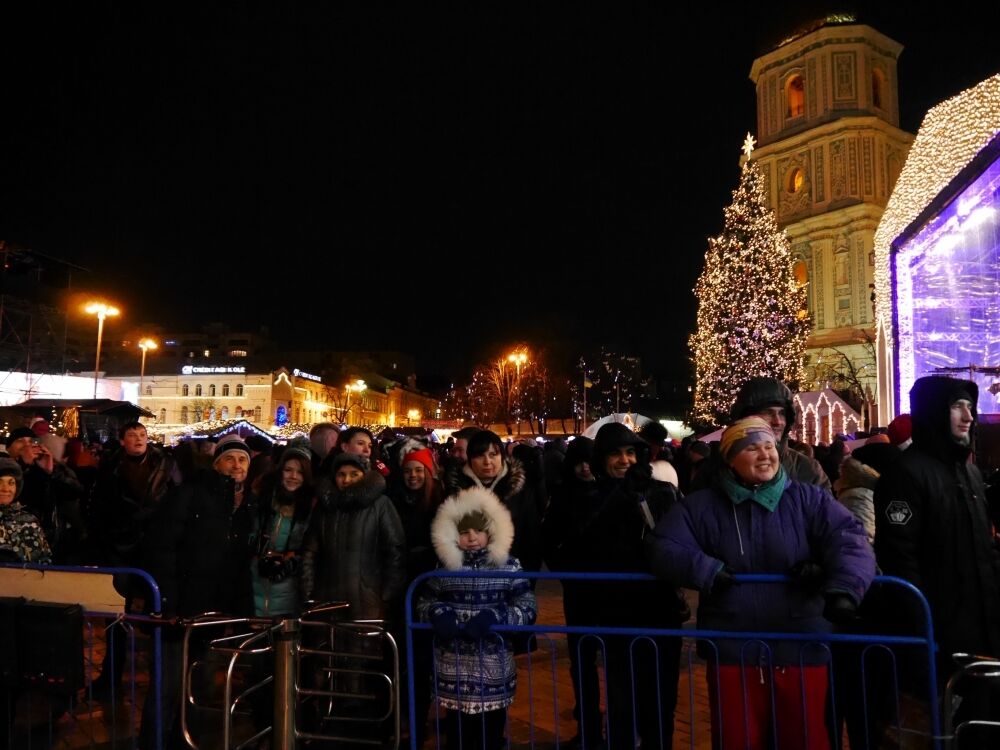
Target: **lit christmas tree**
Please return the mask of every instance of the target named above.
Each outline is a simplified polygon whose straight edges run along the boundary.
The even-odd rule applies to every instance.
[[[694,289],[698,302],[697,329],[689,341],[696,370],[696,384],[692,421],[701,426],[724,424],[740,387],[750,376],[775,376],[795,390],[802,377],[803,354],[810,327],[806,304],[806,288],[796,283],[788,239],[778,227],[774,214],[767,203],[762,172],[750,157],[754,142],[749,133],[743,147],[747,157],[731,205],[724,210],[725,228],[720,236],[710,239],[704,269]]]

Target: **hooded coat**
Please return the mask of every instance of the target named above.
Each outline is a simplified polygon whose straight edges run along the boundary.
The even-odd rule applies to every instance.
[[[835,484],[836,498],[854,514],[863,525],[870,544],[874,544],[875,530],[875,523],[873,499],[874,489],[880,474],[873,468],[849,456],[841,466],[840,475]]]
[[[518,558],[525,570],[534,572],[541,569],[542,559],[541,520],[541,500],[535,486],[529,483],[523,465],[516,459],[505,459],[503,465],[505,469],[488,489],[495,494],[510,512],[516,533],[512,548],[512,555]],[[465,489],[481,486],[468,464],[449,466],[444,479],[446,495],[451,496]]]
[[[349,602],[349,619],[389,619],[396,599],[404,592],[406,576],[406,543],[401,520],[386,494],[385,478],[376,470],[367,470],[360,482],[340,490],[327,479],[321,487],[319,505],[315,510],[304,542],[301,581],[302,600],[337,601]]]
[[[477,487],[461,491],[440,506],[431,527],[432,542],[442,569],[515,572],[523,570],[517,559],[509,555],[515,533],[510,513],[492,492]],[[516,685],[516,670],[513,644],[508,637],[491,631],[480,642],[464,637],[451,638],[435,637],[436,696],[445,708],[473,714],[505,708],[513,702]],[[511,577],[475,577],[452,578],[442,576],[429,578],[417,606],[417,617],[425,623],[450,609],[463,624],[483,610],[492,611],[499,625],[534,625],[537,614],[535,597],[527,579]],[[459,548],[458,522],[477,510],[487,518],[488,547],[480,550],[464,551]]]
[[[923,591],[930,605],[943,668],[940,673],[943,680],[951,670],[950,654],[958,651],[1000,657],[1000,559],[988,511],[983,480],[978,468],[968,461],[972,450],[951,438],[950,407],[959,398],[971,399],[974,419],[978,387],[969,381],[938,376],[919,378],[910,392],[914,442],[882,475],[873,493],[876,518],[875,549],[882,572],[908,580]],[[903,597],[893,609],[895,619],[910,631],[923,632],[923,612],[910,597]]]
[[[577,494],[568,501],[558,522],[562,527],[551,545],[550,561],[560,570],[626,573],[650,573],[650,567],[645,555],[643,540],[655,524],[677,501],[677,491],[672,485],[649,478],[635,482],[630,478],[616,479],[607,475],[604,464],[611,451],[624,445],[632,445],[638,457],[637,465],[649,470],[647,444],[625,425],[612,423],[602,427],[595,439],[591,465],[597,481],[578,484]],[[588,581],[570,585],[574,602],[578,596],[586,597],[586,604],[578,614],[589,624],[613,627],[677,627],[688,618],[689,610],[682,594],[669,585],[659,581]],[[650,514],[647,520],[643,504]]]

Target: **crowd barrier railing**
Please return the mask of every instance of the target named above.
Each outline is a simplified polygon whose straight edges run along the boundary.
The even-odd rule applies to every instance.
[[[519,679],[506,720],[506,745],[605,749],[675,747],[789,747],[824,748],[840,746],[849,733],[852,750],[894,743],[901,747],[944,747],[939,708],[935,643],[930,608],[920,591],[902,579],[880,576],[875,583],[917,599],[923,618],[916,635],[878,632],[871,623],[857,622],[851,632],[761,632],[699,629],[689,626],[661,629],[562,624],[562,612],[532,625],[498,625],[477,645],[481,665],[484,645],[515,650]],[[432,578],[527,578],[533,581],[618,582],[657,581],[649,574],[541,572],[437,571],[419,575],[406,593],[406,676],[411,750],[416,750],[426,731],[437,749],[448,743],[435,691],[427,721],[417,696],[421,682],[436,684],[438,664],[435,647],[461,649],[456,639],[437,637],[430,624],[417,621],[415,605],[425,582]],[[478,736],[462,747],[476,747],[489,740],[491,718],[482,715],[471,724],[446,717],[461,737],[471,725]],[[781,575],[737,575],[735,585],[786,586],[794,582]],[[929,708],[916,718],[905,710],[904,697]],[[516,644],[527,637],[535,641],[531,649],[518,648]],[[418,649],[431,649],[430,659],[420,657]],[[474,665],[470,692],[476,697]],[[569,642],[576,651],[570,660]]]

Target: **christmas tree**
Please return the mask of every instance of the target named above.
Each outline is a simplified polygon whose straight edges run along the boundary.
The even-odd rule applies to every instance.
[[[696,383],[692,422],[702,426],[724,424],[741,385],[752,376],[774,376],[795,389],[802,377],[803,354],[810,326],[806,306],[806,288],[795,281],[789,243],[767,203],[763,175],[755,162],[750,159],[754,140],[748,133],[744,148],[746,158],[732,204],[724,210],[724,230],[718,237],[710,238],[704,269],[694,289],[698,302],[697,329],[689,341],[696,370]]]

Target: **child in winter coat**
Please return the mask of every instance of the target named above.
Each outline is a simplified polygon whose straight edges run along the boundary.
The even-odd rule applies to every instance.
[[[418,617],[432,624],[435,632],[436,692],[439,701],[447,710],[447,746],[449,750],[496,750],[503,746],[507,707],[512,703],[516,685],[516,671],[512,644],[509,639],[491,630],[497,625],[531,625],[536,619],[536,600],[527,579],[504,577],[435,577],[428,580],[427,591],[418,604]],[[510,513],[491,491],[471,487],[446,500],[437,512],[431,529],[434,548],[442,567],[447,570],[522,571],[519,561],[509,554],[515,531]]]

